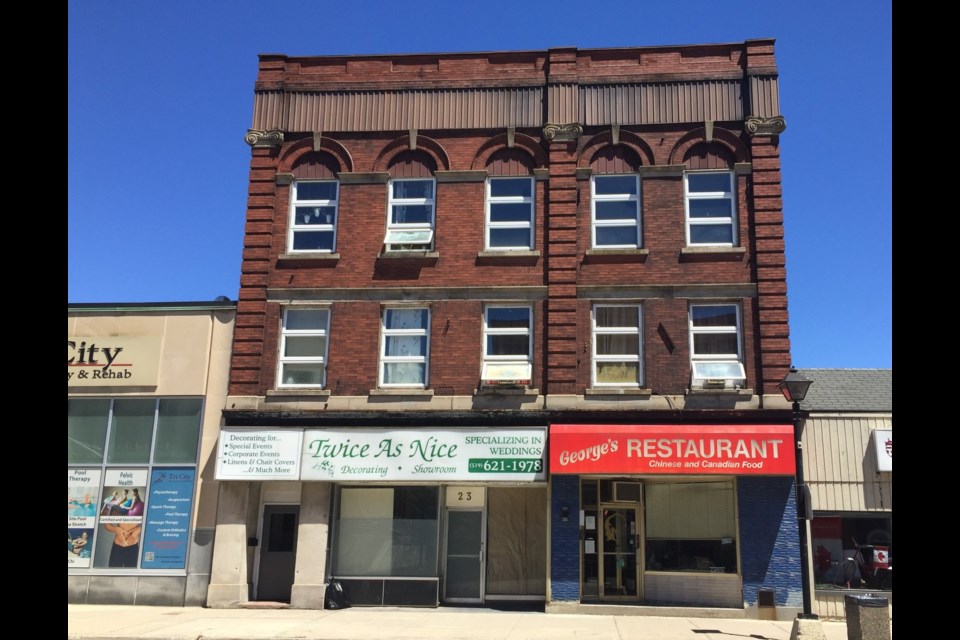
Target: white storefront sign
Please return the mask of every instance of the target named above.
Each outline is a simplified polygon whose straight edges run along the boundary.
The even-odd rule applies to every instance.
[[[301,479],[344,482],[357,481],[411,481],[452,482],[545,481],[545,465],[546,429],[509,429],[469,430],[450,429],[397,430],[371,429],[330,429],[306,430],[304,434]]]
[[[217,447],[217,462],[215,476],[217,480],[298,480],[300,473],[300,456],[303,431],[299,429],[249,429],[224,427],[221,431]]]
[[[874,430],[873,435],[874,447],[877,463],[877,471],[882,472],[892,472],[892,430]]]

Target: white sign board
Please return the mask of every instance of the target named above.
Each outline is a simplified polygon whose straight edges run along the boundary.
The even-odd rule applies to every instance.
[[[877,471],[882,472],[892,472],[892,430],[874,430],[873,435],[874,447],[877,463]]]
[[[392,430],[358,429],[304,430],[301,479],[306,480],[321,480],[343,482],[355,481],[506,482],[545,482],[546,429],[500,429],[482,430],[450,429],[422,429]]]
[[[219,480],[298,480],[300,471],[300,454],[303,431],[299,429],[256,429],[223,427],[221,431],[217,447],[217,461],[215,477]]]

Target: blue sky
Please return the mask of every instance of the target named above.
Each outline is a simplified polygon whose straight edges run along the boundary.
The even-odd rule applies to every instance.
[[[776,3],[743,0],[666,2],[639,0],[525,2],[490,0],[486,2],[351,0],[336,2],[224,0],[146,2],[70,0],[68,18],[68,293],[69,303],[201,301],[238,295],[250,149],[242,139],[251,122],[258,54],[327,55],[543,49],[562,46],[592,48],[735,42],[755,38],[775,38],[782,112],[787,124],[781,147],[791,340],[794,363],[800,367],[892,368],[892,3],[888,0],[853,0]]]

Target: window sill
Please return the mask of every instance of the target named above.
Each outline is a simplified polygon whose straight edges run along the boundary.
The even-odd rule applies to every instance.
[[[635,396],[650,397],[652,394],[652,390],[648,388],[624,387],[621,388],[615,387],[606,388],[602,387],[593,387],[585,390],[585,396]]]
[[[368,391],[368,395],[372,397],[395,396],[406,396],[431,397],[435,394],[433,389],[414,388],[380,388]]]
[[[596,248],[586,250],[584,261],[595,263],[645,262],[649,254],[649,249],[644,248],[634,249],[610,249]]]
[[[331,392],[329,389],[314,388],[279,388],[266,391],[266,397],[294,397],[299,396],[322,397],[328,397]]]
[[[340,258],[340,253],[301,252],[296,253],[284,253],[279,256],[277,260],[277,265],[282,266],[288,264],[297,264],[310,263],[327,266],[334,266]]]
[[[435,261],[439,259],[439,252],[433,251],[385,251],[378,255],[378,259],[393,260]]]
[[[477,252],[476,264],[508,264],[533,265],[539,261],[541,255],[539,251],[521,250],[504,251],[494,250],[486,250]]]
[[[740,247],[704,246],[706,247],[695,246],[681,248],[680,257],[681,261],[689,262],[698,261],[741,261],[746,254],[746,247]]]
[[[536,396],[540,395],[539,389],[533,388],[495,387],[485,387],[474,390],[474,396],[501,395],[524,396]]]

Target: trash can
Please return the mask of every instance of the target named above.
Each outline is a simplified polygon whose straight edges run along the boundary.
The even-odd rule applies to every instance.
[[[891,640],[891,632],[887,598],[876,594],[865,594],[861,595],[844,595],[847,636],[848,640]]]

